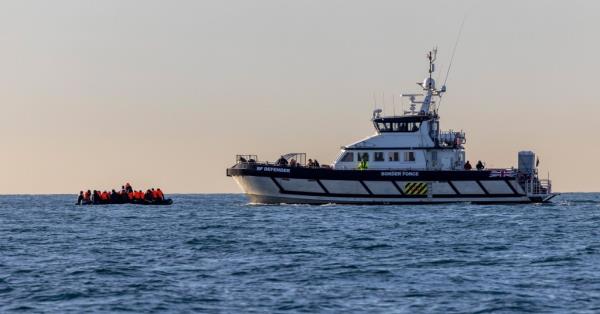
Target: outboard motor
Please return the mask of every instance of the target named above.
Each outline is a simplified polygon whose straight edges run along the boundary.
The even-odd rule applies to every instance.
[[[536,167],[535,164],[535,156],[534,152],[530,151],[520,151],[518,154],[518,172],[522,174],[533,175],[534,175]]]

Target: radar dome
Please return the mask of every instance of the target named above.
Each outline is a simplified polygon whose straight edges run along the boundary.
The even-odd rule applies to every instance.
[[[435,89],[435,80],[432,78],[427,78],[423,81],[422,85],[424,89]]]

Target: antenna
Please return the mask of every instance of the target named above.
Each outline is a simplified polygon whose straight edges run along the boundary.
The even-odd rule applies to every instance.
[[[462,31],[467,17],[466,13],[461,23],[459,30],[452,53],[448,69],[444,81],[443,86],[445,86],[448,79],[453,62],[458,44],[462,33]]]
[[[373,109],[375,110],[377,105],[376,102],[376,97],[375,92],[374,90],[372,94],[373,98]]]
[[[442,85],[441,89],[444,93],[446,90],[446,85],[451,69],[455,55],[458,44],[461,37],[463,28],[468,15],[468,13],[466,13],[461,23],[459,30],[452,53],[451,57],[447,71],[446,76]],[[441,107],[442,101],[442,96],[440,93],[439,100],[437,106],[437,111]]]

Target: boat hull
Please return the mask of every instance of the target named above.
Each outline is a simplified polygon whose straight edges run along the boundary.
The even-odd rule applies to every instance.
[[[239,164],[227,170],[227,175],[233,178],[252,202],[272,204],[283,203],[306,204],[325,204],[329,203],[348,204],[417,204],[462,202],[483,203],[522,203],[537,202],[537,200],[527,195],[514,176],[499,175],[490,171],[408,171],[368,170],[339,170],[319,168],[291,167],[284,167],[256,164]]]

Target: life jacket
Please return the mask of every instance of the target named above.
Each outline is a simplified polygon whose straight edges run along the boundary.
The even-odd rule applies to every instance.
[[[134,199],[134,193],[132,192],[130,192],[126,194],[130,200]]]
[[[102,200],[108,200],[109,197],[107,192],[105,191],[106,192],[102,192],[101,197]]]
[[[159,199],[159,195],[157,191],[155,190],[150,192],[152,193],[152,196],[154,199]]]
[[[159,199],[162,200],[164,200],[164,196],[163,192],[159,189],[156,190],[156,191]]]
[[[84,196],[84,200],[89,201],[90,201],[91,193],[87,192],[85,192]]]

